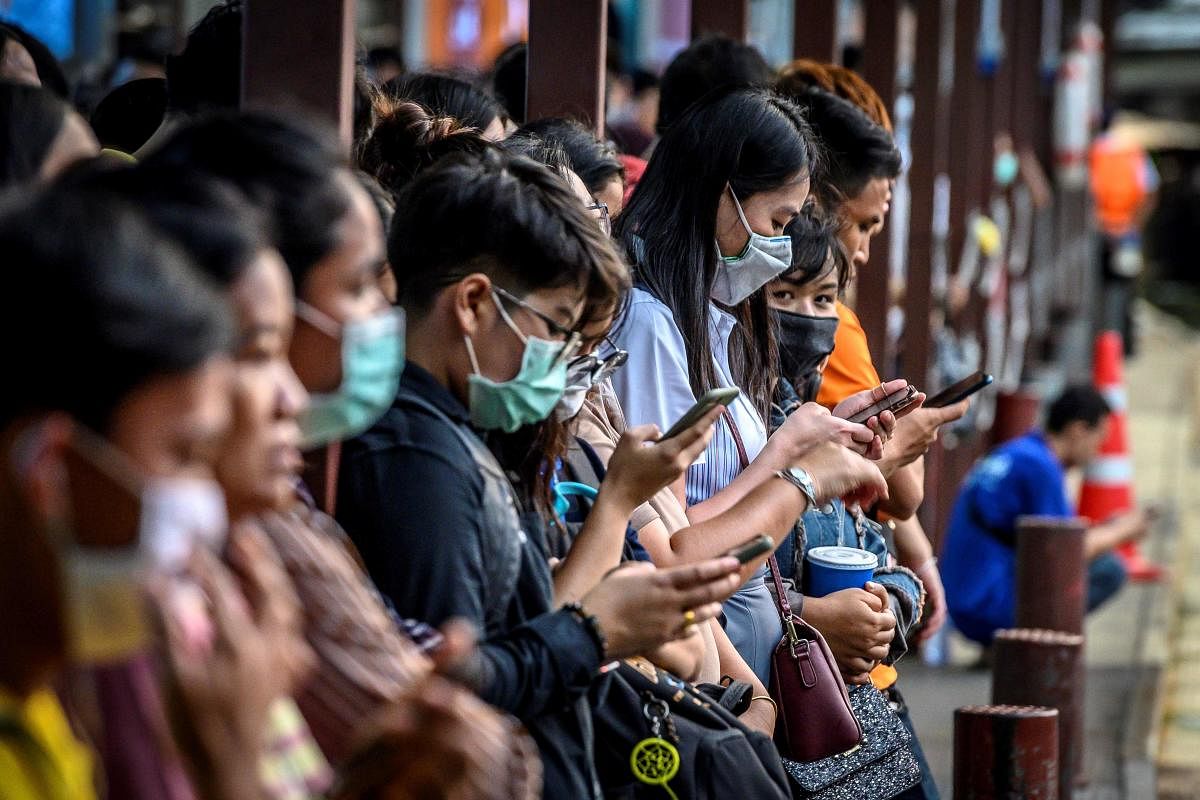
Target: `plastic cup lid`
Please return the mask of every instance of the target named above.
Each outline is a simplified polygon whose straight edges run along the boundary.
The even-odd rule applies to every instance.
[[[876,556],[870,552],[862,549],[839,546],[824,546],[811,549],[806,556],[809,561],[827,568],[847,570],[872,569],[879,565]]]

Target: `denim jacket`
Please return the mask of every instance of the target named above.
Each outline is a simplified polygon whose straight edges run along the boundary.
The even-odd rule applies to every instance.
[[[797,592],[803,594],[806,580],[805,557],[811,548],[825,546],[846,546],[867,550],[876,556],[879,565],[874,572],[873,581],[882,584],[889,594],[891,609],[897,618],[897,628],[887,662],[892,663],[907,651],[907,634],[919,620],[924,603],[924,588],[919,578],[910,570],[895,564],[888,549],[880,524],[870,519],[860,510],[851,512],[841,500],[833,500],[821,509],[809,509],[798,521],[776,552],[782,578],[791,581]],[[801,403],[790,383],[781,378],[772,409],[772,429],[777,428]]]

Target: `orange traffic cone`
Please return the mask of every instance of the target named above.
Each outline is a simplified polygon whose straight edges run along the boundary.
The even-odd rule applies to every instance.
[[[1132,480],[1133,476],[1128,447],[1126,412],[1127,405],[1123,379],[1123,346],[1120,334],[1114,331],[1103,331],[1097,338],[1094,357],[1094,381],[1097,389],[1103,394],[1112,410],[1107,435],[1100,447],[1098,456],[1087,466],[1079,501],[1078,514],[1094,522],[1102,522],[1116,515],[1134,509]],[[1131,581],[1155,581],[1163,577],[1163,568],[1145,559],[1135,542],[1121,545],[1116,554],[1122,559]]]

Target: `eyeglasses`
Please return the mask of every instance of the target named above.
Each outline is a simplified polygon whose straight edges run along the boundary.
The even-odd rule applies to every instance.
[[[615,345],[609,337],[605,336],[603,342],[611,350],[603,355],[599,355],[599,350],[578,357],[572,360],[568,366],[568,371],[580,375],[586,375],[591,386],[595,386],[611,377],[628,359],[628,352],[621,349]]]
[[[585,207],[590,212],[599,212],[596,216],[599,222],[601,231],[607,236],[611,236],[612,226],[607,204],[601,201],[597,201]]]
[[[553,318],[505,290],[493,284],[492,291],[496,297],[524,309],[545,323],[552,336],[563,338],[563,347],[555,360],[555,364],[563,360],[571,358],[578,349],[580,344],[580,335],[556,322]]]

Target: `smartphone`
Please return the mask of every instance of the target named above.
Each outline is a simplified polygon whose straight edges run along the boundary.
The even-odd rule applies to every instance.
[[[710,410],[719,405],[727,406],[740,395],[740,390],[734,386],[730,388],[720,388],[711,390],[697,400],[695,404],[675,423],[669,429],[659,440],[663,441],[681,433],[693,425]]]
[[[774,540],[766,534],[759,534],[736,548],[728,554],[734,557],[743,565],[760,556],[771,552],[774,548]]]
[[[993,383],[993,376],[982,371],[978,371],[947,388],[925,401],[924,408],[941,408],[955,404]]]
[[[849,417],[848,421],[860,424],[864,423],[871,418],[886,411],[890,411],[897,415],[911,404],[917,392],[916,388],[910,384],[885,398],[873,404],[867,408]]]

